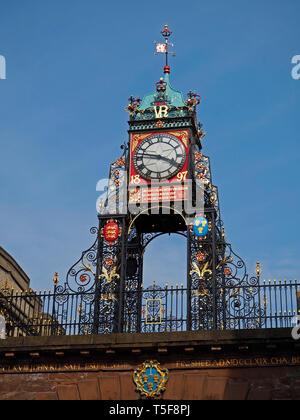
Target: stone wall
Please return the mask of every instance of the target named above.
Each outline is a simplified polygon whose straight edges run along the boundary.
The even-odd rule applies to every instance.
[[[26,274],[14,259],[0,246],[0,288],[13,288],[16,290],[23,291],[29,289],[30,280]]]
[[[171,372],[168,383],[167,389],[163,395],[162,400],[300,400],[300,370],[280,368],[255,368],[253,369],[241,369],[233,370],[227,369],[215,371],[210,370],[198,372],[197,370],[188,373],[181,371],[175,373]],[[134,400],[141,399],[135,388],[131,372],[94,373],[88,372],[64,373],[49,374],[45,373],[35,374],[8,374],[0,376],[0,400]]]
[[[31,337],[13,338],[0,341],[0,400],[139,400],[143,398],[136,390],[136,386],[133,380],[133,373],[145,360],[158,360],[162,367],[169,369],[169,378],[166,390],[162,396],[164,400],[300,400],[300,359],[299,344],[290,338],[290,330],[266,330],[259,331],[150,334],[121,334],[102,336],[56,337]]]

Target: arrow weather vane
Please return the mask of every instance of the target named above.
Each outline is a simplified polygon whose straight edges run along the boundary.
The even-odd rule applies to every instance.
[[[170,68],[168,64],[168,56],[170,52],[168,50],[168,46],[174,47],[174,45],[173,43],[169,43],[169,37],[170,37],[172,33],[169,29],[167,24],[166,23],[163,31],[161,31],[162,36],[165,38],[165,43],[158,43],[155,41],[154,41],[156,45],[156,50],[155,55],[158,53],[164,53],[166,57],[166,59],[165,72],[168,73],[170,72]],[[172,56],[176,56],[174,52],[171,52]]]

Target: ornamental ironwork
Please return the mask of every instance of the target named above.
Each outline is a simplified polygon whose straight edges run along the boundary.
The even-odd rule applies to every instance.
[[[52,291],[18,291],[5,288],[0,291],[0,315],[4,317],[8,336],[43,335],[126,333],[250,329],[291,326],[293,317],[299,312],[298,303],[299,287],[297,282],[261,283],[261,269],[257,265],[256,276],[249,276],[245,263],[233,250],[231,244],[227,242],[224,226],[221,216],[218,189],[213,182],[210,160],[202,151],[202,141],[205,135],[196,113],[201,97],[190,90],[186,102],[182,94],[171,87],[169,78],[170,68],[167,64],[164,68],[164,77],[156,85],[155,92],[140,99],[130,98],[127,109],[130,114],[129,129],[129,142],[122,145],[122,155],[110,167],[106,194],[98,199],[97,205],[99,225],[90,230],[95,237],[90,248],[84,251],[68,272],[63,283],[56,273],[53,280],[54,287]],[[186,276],[180,284],[172,284],[171,278],[165,285],[153,282],[152,286],[145,287],[143,279],[143,259],[147,247],[160,236],[170,234],[182,235],[187,241],[187,265]],[[163,34],[166,44],[160,44],[159,51],[168,54],[168,39],[171,33],[166,25]],[[195,206],[197,195],[201,196],[203,206],[199,209]],[[148,385],[146,389],[151,392],[156,389],[154,383],[146,381]],[[134,153],[141,146],[143,153]],[[188,210],[183,206],[187,201],[189,205]]]

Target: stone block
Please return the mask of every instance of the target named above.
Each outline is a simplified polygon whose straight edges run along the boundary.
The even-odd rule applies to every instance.
[[[47,393],[38,393],[36,399],[36,400],[45,401],[58,400],[58,397],[56,392],[51,392]]]
[[[78,388],[81,400],[101,400],[101,398],[98,381],[96,380],[86,380],[88,381],[80,382],[78,384]]]
[[[184,381],[183,399],[186,400],[203,400],[204,398],[204,390],[207,377],[207,375],[205,374],[198,374],[194,373],[196,374],[188,374],[184,375],[185,380]]]
[[[133,375],[131,374],[127,374],[123,375],[123,373],[120,377],[121,398],[121,400],[134,400],[139,399],[139,395],[140,395],[136,390],[136,386],[133,380]]]
[[[262,386],[258,386],[252,388],[249,393],[248,400],[265,401],[270,401],[272,398],[272,387],[270,386],[265,386],[267,387]]]
[[[184,375],[182,374],[174,373],[170,373],[169,379],[166,386],[166,390],[164,394],[163,395],[163,399],[166,400],[181,400],[183,399],[184,389]]]
[[[120,400],[121,398],[121,392],[120,381],[119,376],[104,376],[104,375],[98,377],[100,388],[101,396],[102,400]]]
[[[228,383],[227,384],[225,392],[224,399],[228,401],[243,401],[247,400],[247,398],[249,390],[249,385],[248,381],[236,380],[236,381],[229,379]]]
[[[204,395],[205,395],[205,400],[224,400],[225,394],[229,378],[225,377],[208,377],[206,383]]]
[[[57,388],[58,399],[61,400],[69,400],[73,401],[76,400],[80,400],[79,394],[78,390],[77,385],[73,384],[74,385],[58,385]]]

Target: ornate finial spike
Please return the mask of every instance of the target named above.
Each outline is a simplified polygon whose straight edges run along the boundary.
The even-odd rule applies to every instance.
[[[141,99],[139,98],[135,98],[131,95],[129,99],[129,103],[127,107],[125,109],[130,115],[132,117],[139,107],[141,103]]]
[[[258,278],[260,278],[261,274],[261,265],[259,261],[258,261],[256,265],[256,273]]]
[[[162,36],[165,38],[165,42],[163,43],[157,43],[155,40],[156,48],[156,53],[154,54],[160,53],[164,53],[166,57],[166,63],[164,69],[164,73],[170,73],[170,67],[168,64],[168,54],[169,56],[168,46],[174,47],[172,46],[175,46],[171,43],[169,43],[168,38],[171,36],[172,32],[173,31],[170,31],[167,24],[165,24],[163,31],[161,31]],[[171,52],[172,56],[175,56],[175,53]]]
[[[58,276],[59,278],[58,272],[55,272],[53,280],[54,286],[56,287],[58,283]]]
[[[168,25],[169,24],[165,24],[164,26],[164,30],[162,31],[161,32],[162,35],[165,39],[167,43],[168,38],[171,36],[172,32],[172,31],[169,30]]]

